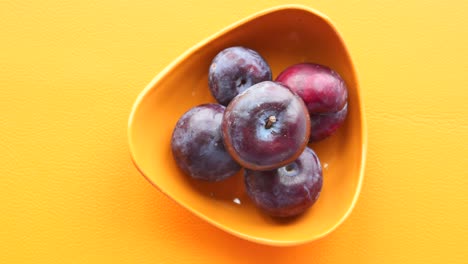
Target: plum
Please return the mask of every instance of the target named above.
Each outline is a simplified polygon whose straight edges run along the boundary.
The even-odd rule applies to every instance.
[[[348,89],[344,81],[339,74],[328,67],[320,64],[305,63],[301,63],[290,66],[278,75],[276,81],[281,83],[288,87],[302,98],[307,106],[311,120],[312,127],[311,132],[310,141],[316,141],[321,140],[333,134],[339,128],[346,118],[347,112]]]
[[[209,68],[209,88],[214,98],[222,105],[226,105],[237,95],[256,83],[264,81],[272,80],[272,75],[270,67],[260,54],[253,50],[245,47],[235,46],[223,50],[215,56]]]
[[[302,213],[312,206],[318,199],[321,191],[323,182],[322,169],[318,158],[312,149],[306,148],[297,160],[287,165],[274,170],[264,171],[257,171],[246,169],[244,173],[245,184],[247,193],[255,205],[270,215],[276,217],[291,217]]]
[[[310,132],[310,119],[305,105],[301,98],[282,85],[271,81],[265,81],[254,85],[233,99],[225,111],[222,123],[222,132],[226,148],[233,158],[243,167],[255,170],[269,170],[283,166],[295,160],[304,150],[308,141]]]
[[[240,165],[233,160],[224,147],[221,131],[221,125],[225,107],[218,104],[204,104],[192,108],[183,115],[178,121],[172,135],[171,144],[172,153],[179,168],[186,174],[194,178],[209,181],[220,181],[229,177],[237,173],[240,169]]]

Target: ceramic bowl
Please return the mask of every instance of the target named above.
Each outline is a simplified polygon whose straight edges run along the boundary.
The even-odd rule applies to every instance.
[[[278,246],[293,245],[309,242],[327,235],[341,224],[351,212],[357,200],[363,179],[367,140],[367,134],[363,108],[356,71],[343,39],[330,19],[315,10],[302,6],[288,5],[267,9],[237,22],[201,42],[181,55],[154,78],[138,97],[130,115],[128,131],[130,151],[135,165],[144,176],[156,187],[179,204],[198,216],[217,227],[239,237],[259,243]],[[251,203],[244,190],[242,172],[223,182],[209,183],[191,180],[179,170],[172,156],[170,142],[173,129],[180,116],[192,107],[202,103],[215,102],[209,91],[207,77],[209,65],[214,56],[224,48],[237,45],[249,47],[259,52],[271,66],[274,78],[285,68],[298,62],[314,62],[329,66],[341,75],[349,87],[349,106],[347,119],[335,134],[323,141],[309,145],[316,151],[321,161],[324,175],[323,189],[318,202],[305,213],[291,220],[285,221],[274,219],[262,213]]]

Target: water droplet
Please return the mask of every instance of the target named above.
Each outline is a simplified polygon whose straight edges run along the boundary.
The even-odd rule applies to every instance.
[[[324,163],[323,166],[324,169],[328,169],[328,163]]]
[[[235,198],[234,197],[233,202],[239,205],[241,204],[241,202],[239,198]]]

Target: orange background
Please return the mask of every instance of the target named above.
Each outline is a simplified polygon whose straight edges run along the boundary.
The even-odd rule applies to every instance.
[[[299,1],[328,15],[336,24],[350,50],[359,73],[369,132],[368,158],[364,182],[360,198],[352,214],[336,231],[319,241],[296,247],[276,248],[254,244],[229,235],[194,216],[152,187],[135,169],[130,159],[127,143],[127,120],[134,100],[149,81],[171,61],[192,45],[237,20],[263,9],[286,1],[169,1],[66,1],[0,1],[0,8],[0,209],[0,263],[314,263],[468,263],[468,211],[468,18],[465,13],[468,8],[467,1],[409,1],[399,4],[393,1]]]

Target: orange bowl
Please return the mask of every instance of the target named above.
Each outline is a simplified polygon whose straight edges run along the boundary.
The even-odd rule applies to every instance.
[[[287,5],[264,10],[240,21],[222,30],[193,47],[179,57],[154,78],[138,97],[131,112],[128,130],[130,149],[134,164],[146,178],[162,192],[187,209],[217,227],[239,237],[259,243],[278,246],[299,244],[312,241],[328,234],[343,222],[350,213],[356,202],[362,184],[367,144],[367,134],[362,103],[356,71],[343,40],[329,18],[309,8],[295,5]],[[287,221],[279,221],[265,215],[252,204],[244,191],[242,172],[223,182],[217,183],[202,182],[190,179],[179,170],[172,156],[170,142],[173,129],[180,116],[192,107],[202,103],[215,102],[208,89],[208,69],[212,59],[222,49],[237,45],[246,46],[259,52],[271,66],[274,77],[288,66],[301,62],[313,62],[327,65],[342,75],[348,86],[349,92],[349,112],[345,122],[334,135],[321,142],[310,145],[316,152],[322,162],[324,177],[323,190],[317,203],[305,213],[295,219]]]

